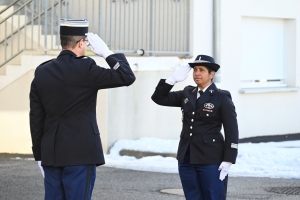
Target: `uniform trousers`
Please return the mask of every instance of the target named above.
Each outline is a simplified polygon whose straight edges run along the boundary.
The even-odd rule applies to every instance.
[[[218,171],[219,165],[194,164],[190,164],[190,155],[189,150],[186,154],[183,162],[178,162],[179,174],[181,181],[185,197],[188,200],[226,200],[228,176],[222,181],[219,179],[220,171]]]
[[[69,166],[59,167],[43,166],[44,171],[45,175],[44,181],[45,193],[45,200],[90,200],[91,198],[95,180],[96,178],[96,165],[82,165],[78,166]]]

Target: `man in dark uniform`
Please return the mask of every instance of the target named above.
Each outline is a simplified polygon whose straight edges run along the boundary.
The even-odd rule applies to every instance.
[[[128,63],[124,54],[113,54],[99,36],[92,33],[88,33],[88,20],[62,20],[60,30],[62,50],[58,57],[52,60],[46,62],[37,67],[34,78],[31,85],[30,98],[30,127],[33,146],[32,147],[34,157],[36,161],[41,161],[42,169],[45,173],[44,183],[45,187],[45,199],[69,199],[76,200],[91,199],[92,192],[96,175],[95,171],[96,167],[105,163],[99,131],[96,118],[96,111],[97,93],[99,89],[111,88],[131,85],[135,81],[135,77]],[[84,56],[88,42],[92,51],[96,54],[104,57],[111,69],[99,67],[92,58]]]
[[[215,63],[213,58],[205,55],[199,55],[194,62],[180,68],[169,78],[160,80],[152,97],[153,101],[160,105],[166,106],[181,107],[183,127],[180,135],[180,139],[177,156],[178,161],[179,173],[186,199],[191,200],[221,200],[226,199],[227,183],[228,179],[227,175],[231,164],[235,163],[237,155],[238,141],[238,128],[235,109],[230,93],[224,90],[219,90],[212,81],[215,74],[219,68],[219,65]],[[194,68],[193,77],[197,87],[189,86],[185,87],[183,91],[169,92],[175,83],[185,80],[188,77],[189,71]],[[225,141],[221,131],[222,125],[224,126],[225,136]]]

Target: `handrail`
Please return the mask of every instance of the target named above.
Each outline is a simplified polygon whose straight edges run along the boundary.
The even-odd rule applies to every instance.
[[[11,34],[6,38],[1,41],[0,40],[0,44],[1,44],[11,37],[11,36],[16,34],[17,32],[25,27],[30,24],[39,17],[43,15],[45,12],[44,10],[43,12],[40,12],[42,13],[36,15],[33,19],[29,21],[25,24],[18,29],[20,30],[16,30],[12,33],[14,34]],[[51,10],[51,9],[59,4],[57,1],[53,6],[54,7],[50,7],[46,10],[48,11]],[[62,1],[60,2],[62,2],[66,1],[64,0]]]
[[[7,10],[8,9],[15,4],[21,0],[17,0],[13,2],[12,3],[2,10],[0,11],[0,15],[1,14]]]
[[[10,58],[2,63],[0,63],[0,68],[16,57],[21,54],[24,50],[25,49],[21,50]]]
[[[32,2],[32,0],[30,0],[24,4],[19,8],[11,14],[5,18],[5,19],[0,22],[0,24],[1,24],[11,17],[15,14],[20,10],[22,9],[28,4]]]

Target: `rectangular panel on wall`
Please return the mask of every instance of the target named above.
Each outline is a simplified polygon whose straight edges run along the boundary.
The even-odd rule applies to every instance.
[[[88,18],[90,23],[89,31],[96,33],[106,42],[110,49],[117,53],[124,53],[128,55],[136,56],[137,50],[142,49],[146,55],[163,55],[185,57],[190,55],[189,39],[190,21],[190,0],[84,0],[68,0],[68,18]]]
[[[285,20],[283,19],[257,18],[251,17],[242,17],[241,40],[241,77],[242,81],[247,81],[260,82],[260,80],[278,82],[283,83],[285,78]]]

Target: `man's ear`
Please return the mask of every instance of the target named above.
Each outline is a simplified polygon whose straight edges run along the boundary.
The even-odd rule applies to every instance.
[[[77,47],[82,48],[83,42],[83,40],[80,40],[78,43],[79,46]]]
[[[215,71],[211,71],[210,76],[212,78],[214,78],[216,72]]]

